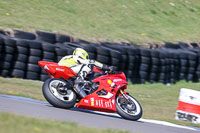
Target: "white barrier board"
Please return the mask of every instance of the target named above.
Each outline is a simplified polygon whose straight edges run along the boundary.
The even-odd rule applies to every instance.
[[[176,113],[176,118],[175,116],[176,120],[180,120],[189,121],[196,124],[200,124],[200,115],[192,113],[185,112],[183,111],[177,110]]]
[[[193,90],[185,88],[181,88],[179,98],[179,104],[177,109],[175,118],[178,120],[190,121],[190,122],[198,124],[200,123],[200,91]]]
[[[198,105],[200,105],[200,91],[193,90],[184,88],[181,88],[180,95],[179,96],[179,100],[187,103]]]

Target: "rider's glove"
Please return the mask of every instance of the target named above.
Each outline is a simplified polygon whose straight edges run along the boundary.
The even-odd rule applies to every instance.
[[[109,71],[111,72],[115,70],[114,66],[109,66]]]
[[[112,72],[117,70],[117,67],[115,66],[110,66],[109,68],[109,72]]]
[[[111,72],[115,71],[117,67],[113,66],[110,66],[103,64],[102,70],[106,71]]]

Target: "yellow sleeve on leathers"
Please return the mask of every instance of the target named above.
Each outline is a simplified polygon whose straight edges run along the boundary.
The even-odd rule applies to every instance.
[[[68,55],[70,56],[66,56],[61,59],[58,63],[59,65],[63,66],[72,67],[78,65],[78,63],[74,60],[72,55]]]
[[[97,67],[99,68],[103,68],[103,64],[99,62],[94,60],[90,60],[89,63],[89,64],[93,64]]]
[[[66,56],[61,59],[58,63],[59,65],[63,66],[72,67],[76,65],[78,65],[78,63],[74,60],[72,55],[68,55],[70,56]],[[84,60],[86,61],[82,61],[81,64],[87,64],[85,65],[92,64],[93,64],[97,67],[102,68],[103,66],[103,64],[97,61],[93,60]]]

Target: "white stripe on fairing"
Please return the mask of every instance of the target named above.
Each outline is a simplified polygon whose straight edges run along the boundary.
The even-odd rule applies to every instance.
[[[143,119],[142,118],[137,121],[152,123],[161,125],[174,127],[187,129],[191,130],[200,131],[200,128],[195,127],[185,126],[178,125],[168,122],[156,120],[153,120]],[[19,100],[21,101],[32,102],[30,103],[44,104],[51,105],[47,102],[45,102],[29,98],[22,97],[18,96],[5,95],[1,95],[0,93],[0,97],[8,98],[13,99]],[[117,114],[113,113],[106,113],[97,111],[93,111],[82,109],[80,109],[75,107],[71,109],[74,110],[85,112],[93,113],[95,114],[108,116],[120,118],[122,117]]]

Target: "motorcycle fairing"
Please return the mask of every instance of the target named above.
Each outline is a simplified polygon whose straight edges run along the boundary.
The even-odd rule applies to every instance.
[[[61,66],[56,63],[44,61],[39,61],[38,63],[40,67],[44,69],[48,74],[51,78],[65,78],[67,80],[71,77],[77,77],[77,74],[71,69],[65,66]]]
[[[105,112],[112,113],[116,112],[116,108],[115,97],[118,92],[118,91],[120,88],[124,90],[125,89],[126,89],[127,84],[126,79],[124,73],[118,73],[120,74],[104,75],[99,77],[93,80],[95,82],[99,83],[99,87],[96,91],[80,100],[81,101],[77,104],[77,108],[92,110],[96,111],[100,111]],[[104,95],[98,95],[101,90],[104,90],[108,93]]]

